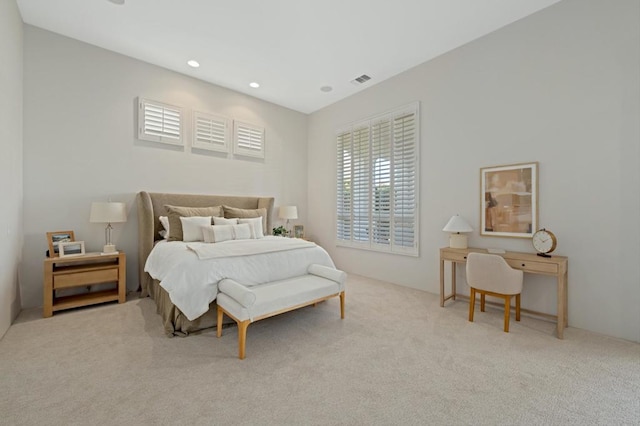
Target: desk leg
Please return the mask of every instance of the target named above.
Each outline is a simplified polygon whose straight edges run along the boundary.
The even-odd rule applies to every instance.
[[[444,260],[440,258],[440,306],[444,308],[444,296],[445,298],[444,291]]]
[[[456,298],[456,264],[455,262],[451,262],[451,283],[453,300],[457,299]]]
[[[566,274],[560,274],[557,279],[558,280],[557,285],[557,336],[559,339],[563,339],[563,332],[566,322],[567,314],[566,310],[567,306],[567,288]]]

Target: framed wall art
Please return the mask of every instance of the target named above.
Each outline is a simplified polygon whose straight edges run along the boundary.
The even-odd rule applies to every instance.
[[[75,242],[74,231],[56,231],[52,232],[47,232],[47,238],[49,251],[48,252],[49,257],[57,257],[59,254],[59,243],[70,242]]]
[[[538,226],[538,162],[481,168],[480,173],[481,222],[480,227],[481,235],[488,236],[531,238]]]

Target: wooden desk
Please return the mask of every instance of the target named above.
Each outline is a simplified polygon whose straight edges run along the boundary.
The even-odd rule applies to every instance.
[[[505,259],[510,266],[528,273],[556,276],[557,280],[557,337],[562,340],[564,328],[568,326],[567,313],[567,291],[568,269],[568,258],[562,256],[542,257],[535,254],[516,252],[508,252],[499,255]],[[459,249],[445,247],[440,249],[440,306],[443,307],[446,300],[455,299],[456,295],[456,263],[466,264],[467,255],[471,252],[487,253],[486,249],[473,248]],[[444,279],[445,261],[451,262],[451,294],[445,297]],[[541,314],[537,312],[529,311],[533,313]]]

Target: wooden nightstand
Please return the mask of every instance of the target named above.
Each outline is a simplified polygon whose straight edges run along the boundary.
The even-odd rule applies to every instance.
[[[54,311],[95,304],[111,301],[126,302],[126,253],[120,252],[112,255],[102,255],[98,253],[91,253],[77,256],[45,258],[44,263],[44,294],[43,317],[51,317]],[[55,290],[77,287],[83,287],[104,283],[116,283],[115,289],[113,289],[61,297],[56,297]]]

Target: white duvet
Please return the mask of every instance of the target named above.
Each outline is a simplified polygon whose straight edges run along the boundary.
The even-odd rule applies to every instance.
[[[280,237],[267,236],[258,240],[232,240],[214,244],[202,243],[169,242],[163,241],[156,244],[147,259],[144,270],[152,277],[160,281],[160,285],[168,292],[171,300],[185,315],[189,320],[194,320],[206,312],[210,304],[217,296],[217,283],[224,278],[230,278],[245,285],[250,286],[306,274],[309,265],[314,263],[331,267],[335,267],[332,260],[326,251],[313,243]]]

